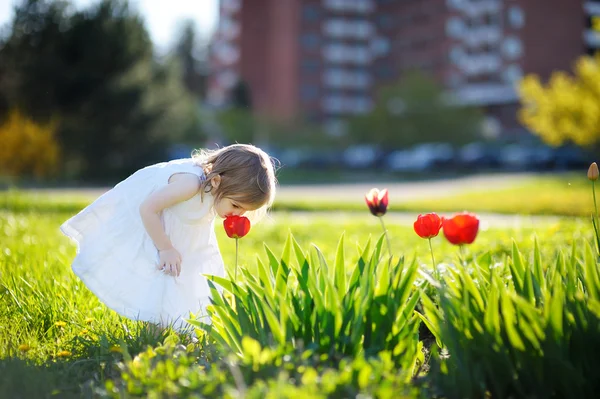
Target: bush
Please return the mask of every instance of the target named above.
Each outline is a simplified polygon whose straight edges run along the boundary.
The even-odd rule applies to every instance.
[[[56,172],[59,160],[60,149],[56,139],[57,122],[52,122],[44,124],[39,124],[27,118],[19,110],[14,110],[9,113],[8,117],[0,127],[0,173],[11,177],[34,176],[39,178],[51,175]]]

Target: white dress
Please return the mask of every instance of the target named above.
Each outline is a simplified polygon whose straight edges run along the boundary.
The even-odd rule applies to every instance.
[[[61,226],[61,231],[76,241],[78,248],[72,267],[73,271],[102,302],[120,314],[131,319],[153,322],[164,326],[169,325],[180,330],[189,326],[184,320],[190,318],[190,311],[197,316],[206,316],[205,307],[210,303],[210,291],[204,274],[224,276],[224,268],[213,226],[215,215],[212,195],[205,193],[202,201],[200,192],[192,198],[164,210],[161,217],[165,231],[182,257],[181,272],[178,277],[168,275],[157,269],[158,251],[143,225],[139,212],[139,206],[150,193],[167,185],[170,177],[178,173],[193,173],[201,180],[205,179],[202,168],[194,164],[193,159],[183,159],[153,165],[140,170],[118,184]]]

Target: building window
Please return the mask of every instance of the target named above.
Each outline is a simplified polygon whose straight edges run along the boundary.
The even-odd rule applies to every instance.
[[[497,14],[487,14],[487,15],[483,17],[483,24],[485,25],[498,26],[500,23],[500,16]]]
[[[323,80],[324,84],[330,87],[343,88],[350,88],[363,89],[368,88],[371,84],[371,77],[366,70],[354,69],[331,68],[326,70],[323,75]]]
[[[447,0],[446,3],[449,9],[461,9],[464,5],[464,0]]]
[[[301,65],[303,73],[308,74],[313,74],[319,71],[320,67],[320,63],[318,60],[314,59],[306,59],[302,60]]]
[[[309,22],[315,22],[319,20],[320,15],[319,11],[319,7],[315,5],[304,5],[303,8],[302,13],[304,21]]]
[[[390,43],[388,39],[386,38],[381,37],[374,39],[371,43],[371,49],[374,55],[377,56],[382,56],[388,54],[390,51]]]
[[[523,51],[521,42],[519,38],[513,36],[506,38],[502,44],[502,50],[506,58],[513,60],[521,56]]]
[[[353,11],[361,13],[365,13],[373,11],[375,7],[375,5],[372,0],[324,0],[324,6],[329,9],[340,11]]]
[[[355,96],[333,95],[329,95],[324,98],[322,105],[327,112],[334,113],[342,113],[346,112],[353,113],[367,113],[372,109],[373,105],[372,100],[366,96]]]
[[[311,102],[317,99],[318,97],[319,91],[317,86],[315,85],[310,85],[309,84],[301,86],[300,91],[300,95],[303,102]]]
[[[221,2],[221,6],[222,10],[232,13],[239,11],[241,7],[241,0],[224,0]]]
[[[525,18],[523,10],[520,7],[516,6],[511,6],[508,11],[508,18],[509,24],[512,28],[516,28],[516,29],[520,28],[524,25],[525,21]]]
[[[375,72],[376,76],[380,79],[390,79],[394,77],[394,74],[393,69],[391,65],[386,63],[387,64],[383,64],[379,65],[375,68]]]
[[[374,29],[370,22],[366,20],[355,20],[333,19],[329,19],[323,25],[323,32],[327,35],[338,38],[345,37],[353,37],[359,39],[364,39],[370,37],[373,33]]]
[[[336,95],[331,95],[324,98],[322,105],[325,110],[329,112],[336,113],[343,112],[344,104],[343,97]]]
[[[514,83],[521,79],[523,75],[523,72],[519,65],[513,64],[511,65],[510,65],[503,71],[502,76],[504,80],[508,83]]]
[[[385,30],[392,28],[394,23],[393,22],[393,18],[391,15],[385,14],[383,15],[378,15],[376,21],[377,25],[380,29]]]
[[[345,135],[348,129],[347,122],[343,120],[335,118],[330,118],[324,122],[324,128],[327,133],[331,136],[336,137],[341,137]]]
[[[456,65],[460,65],[465,57],[466,56],[465,51],[460,47],[456,46],[451,49],[449,54],[449,58],[452,64]]]
[[[368,64],[371,60],[371,55],[368,47],[361,45],[348,45],[336,43],[337,44],[330,44],[323,47],[323,56],[328,62],[341,63],[347,62],[361,65]]]
[[[453,72],[447,76],[446,80],[446,84],[451,88],[456,88],[462,85],[463,84],[463,80],[462,76],[454,72]]]
[[[301,41],[303,48],[308,50],[312,50],[316,49],[319,45],[319,37],[317,34],[313,33],[306,33],[301,36]]]
[[[446,27],[446,32],[449,37],[458,38],[462,37],[464,33],[465,29],[465,24],[459,17],[453,17],[447,20]]]

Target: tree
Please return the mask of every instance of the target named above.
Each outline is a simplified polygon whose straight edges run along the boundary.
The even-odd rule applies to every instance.
[[[238,80],[231,90],[229,97],[229,107],[219,112],[217,119],[220,125],[225,140],[230,143],[235,142],[244,143],[257,142],[260,136],[261,130],[265,128],[263,123],[252,113],[252,104],[250,87],[244,80]]]
[[[600,142],[600,53],[593,56],[581,56],[574,65],[574,74],[570,75],[562,71],[554,72],[545,86],[537,75],[527,75],[519,84],[518,90],[522,106],[519,112],[519,118],[523,124],[547,143],[554,146],[570,143],[585,147],[596,145]]]
[[[454,105],[444,94],[443,90],[431,79],[421,73],[415,72],[402,79],[398,84],[387,87],[381,89],[374,109],[368,114],[356,117],[350,120],[349,129],[351,137],[357,143],[375,143],[390,148],[400,148],[424,142],[440,142],[463,143],[468,142],[474,139],[481,124],[481,115],[479,110],[473,108]]]
[[[175,49],[175,54],[181,63],[183,79],[184,84],[188,91],[198,98],[203,98],[205,94],[208,69],[207,53],[208,49],[207,45],[203,45],[198,38],[197,31],[195,24],[191,19],[183,23]]]
[[[252,111],[252,104],[251,93],[249,85],[243,80],[238,80],[231,90],[230,101],[232,107],[248,111]]]
[[[96,179],[117,178],[151,162],[164,159],[169,143],[179,139],[193,121],[195,104],[183,88],[177,67],[172,63],[159,64],[154,57],[152,44],[141,17],[134,12],[125,0],[103,0],[85,11],[72,12],[67,3],[56,0],[26,0],[16,8],[10,34],[0,44],[0,71],[7,76],[0,81],[0,89],[8,106],[17,107],[38,122],[43,123],[54,118],[59,120],[58,136],[65,155],[64,167],[73,175],[80,175]]]

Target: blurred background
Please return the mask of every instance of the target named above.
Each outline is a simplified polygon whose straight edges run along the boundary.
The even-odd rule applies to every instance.
[[[586,168],[594,159],[600,134],[600,59],[594,55],[600,44],[600,1],[580,0],[209,0],[0,0],[0,185],[111,185],[139,168],[152,163],[189,156],[194,148],[212,148],[236,142],[252,143],[262,147],[281,162],[279,176],[282,183],[396,180],[462,176],[475,173],[552,172]]]

